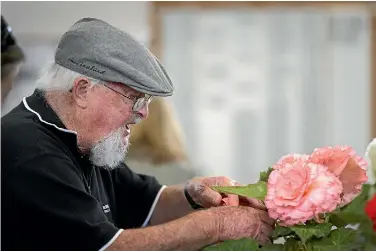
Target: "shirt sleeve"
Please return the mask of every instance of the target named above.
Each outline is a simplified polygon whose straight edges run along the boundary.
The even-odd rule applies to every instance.
[[[114,185],[115,194],[117,207],[119,227],[126,228],[134,228],[146,226],[149,222],[160,195],[165,187],[160,184],[154,177],[135,173],[125,165],[112,170],[112,174]]]
[[[6,169],[2,176],[2,216],[7,218],[2,220],[2,239],[9,237],[7,243],[13,247],[8,250],[100,250],[109,246],[122,231],[108,221],[98,201],[86,191],[80,171],[75,167],[71,161],[62,157],[48,155],[44,155],[32,159],[24,164]]]

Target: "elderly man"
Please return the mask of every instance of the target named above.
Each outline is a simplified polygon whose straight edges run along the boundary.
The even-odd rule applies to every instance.
[[[131,124],[135,124],[148,115],[148,104],[152,96],[168,96],[172,94],[173,86],[161,63],[148,50],[127,34],[99,19],[85,18],[76,23],[63,35],[56,51],[54,63],[44,70],[38,81],[36,91],[2,119],[2,250],[162,250],[197,250],[220,241],[245,237],[254,237],[262,243],[266,243],[275,223],[269,217],[262,204],[248,198],[229,197],[232,206],[221,206],[222,195],[209,188],[214,185],[232,185],[232,180],[225,177],[207,177],[195,178],[182,185],[166,186],[159,184],[155,178],[134,173],[122,162],[127,150]],[[206,210],[194,210],[202,206]]]

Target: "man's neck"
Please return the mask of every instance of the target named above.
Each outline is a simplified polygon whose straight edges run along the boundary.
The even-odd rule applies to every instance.
[[[45,91],[45,98],[47,102],[51,108],[56,114],[67,129],[73,131],[77,132],[77,143],[79,148],[83,151],[85,151],[84,149],[90,148],[84,143],[86,140],[82,138],[80,120],[76,119],[78,117],[74,108],[73,109],[72,101],[70,101],[66,94],[61,92],[55,91]]]
[[[46,91],[45,94],[45,98],[48,104],[51,108],[56,114],[64,125],[68,130],[77,131],[72,114],[71,107],[65,96],[65,95],[60,92],[54,91]]]

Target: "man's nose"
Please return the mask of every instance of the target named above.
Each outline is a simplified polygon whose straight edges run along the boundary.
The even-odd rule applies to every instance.
[[[148,116],[149,111],[148,108],[148,104],[146,104],[137,112],[139,113],[141,118],[144,119],[146,119]]]

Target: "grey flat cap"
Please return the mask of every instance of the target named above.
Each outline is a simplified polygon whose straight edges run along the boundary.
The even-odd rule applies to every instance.
[[[155,96],[168,96],[172,95],[174,89],[171,81],[166,71],[163,66],[155,56],[144,46],[131,36],[125,32],[112,26],[106,22],[95,18],[83,18],[77,22],[62,36],[55,54],[55,62],[60,65],[75,72],[103,81],[122,83],[140,92]]]

